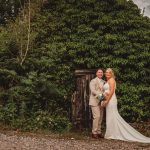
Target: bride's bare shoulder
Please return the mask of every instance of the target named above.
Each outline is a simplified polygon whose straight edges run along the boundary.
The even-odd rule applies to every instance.
[[[116,82],[114,78],[110,78],[108,82],[111,84],[115,84]]]

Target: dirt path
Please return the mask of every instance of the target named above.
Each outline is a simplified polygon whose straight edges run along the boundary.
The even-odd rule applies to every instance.
[[[0,133],[0,150],[130,150],[150,150],[150,144],[132,143],[119,141],[113,140],[104,140],[106,139],[98,140],[94,140],[88,137],[82,140],[78,140],[73,138],[59,138],[54,136],[48,135],[37,136],[36,134],[30,135],[21,135],[14,132],[11,132],[11,134],[9,133]]]

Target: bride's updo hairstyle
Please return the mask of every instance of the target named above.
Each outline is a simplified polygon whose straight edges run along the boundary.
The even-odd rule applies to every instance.
[[[109,71],[114,79],[115,79],[115,77],[114,72],[112,68],[107,68],[106,71]]]

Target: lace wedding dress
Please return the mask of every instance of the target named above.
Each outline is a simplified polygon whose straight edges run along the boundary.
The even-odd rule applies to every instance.
[[[115,92],[114,92],[107,106],[106,107],[106,129],[105,138],[108,139],[116,139],[126,141],[131,141],[145,143],[150,143],[150,138],[146,137],[137,131],[132,127],[122,118],[118,112],[117,105],[117,100]],[[104,90],[108,92],[109,92],[109,88],[110,88],[108,83],[107,82],[104,86]]]

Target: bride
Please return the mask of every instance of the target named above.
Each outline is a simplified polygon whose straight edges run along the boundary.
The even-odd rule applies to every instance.
[[[106,107],[106,129],[105,138],[108,139],[116,139],[126,141],[131,141],[145,143],[150,143],[150,138],[146,137],[137,131],[132,127],[122,118],[118,112],[117,105],[117,100],[115,92],[116,87],[116,83],[113,70],[110,68],[108,68],[105,74],[107,81],[104,86],[105,93],[106,92],[110,94],[106,97],[106,100],[101,103],[102,107]]]

